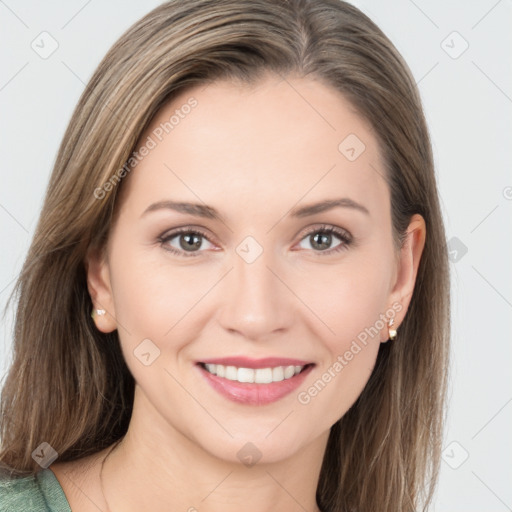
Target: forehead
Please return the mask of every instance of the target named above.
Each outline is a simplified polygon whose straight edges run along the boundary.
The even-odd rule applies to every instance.
[[[148,202],[170,197],[197,202],[198,198],[223,212],[231,208],[258,207],[269,208],[274,205],[283,213],[304,198],[304,202],[342,195],[366,203],[381,203],[382,208],[387,207],[387,187],[382,177],[384,173],[377,141],[370,126],[338,91],[315,80],[269,76],[252,85],[242,85],[227,81],[220,81],[186,90],[161,109],[140,139],[138,147],[152,147],[130,174],[128,196],[142,210]]]

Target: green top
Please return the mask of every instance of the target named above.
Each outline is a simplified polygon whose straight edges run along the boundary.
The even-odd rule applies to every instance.
[[[63,490],[58,481],[53,471],[47,468],[40,471],[34,475],[21,477],[4,477],[0,478],[0,512],[72,512]]]

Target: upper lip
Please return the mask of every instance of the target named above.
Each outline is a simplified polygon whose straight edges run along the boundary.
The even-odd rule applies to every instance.
[[[281,366],[304,366],[308,364],[314,364],[307,361],[291,358],[269,357],[259,359],[255,359],[239,356],[237,357],[228,357],[207,359],[199,361],[197,363],[212,364],[220,364],[226,366],[233,366],[241,368],[252,368],[254,369]]]

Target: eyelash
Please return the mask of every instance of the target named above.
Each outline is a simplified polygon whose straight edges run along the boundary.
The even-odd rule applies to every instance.
[[[300,241],[314,234],[335,234],[341,241],[341,243],[333,249],[330,249],[322,251],[313,251],[320,256],[331,255],[348,249],[348,248],[352,243],[352,238],[346,231],[331,225],[322,225],[303,233]],[[183,228],[178,228],[167,234],[164,234],[158,237],[158,241],[164,249],[179,256],[188,257],[195,257],[200,255],[202,251],[194,251],[192,252],[180,251],[168,245],[164,247],[165,244],[177,236],[184,233],[189,234],[199,235],[212,243],[207,234],[203,231],[201,229],[189,227],[181,227]]]

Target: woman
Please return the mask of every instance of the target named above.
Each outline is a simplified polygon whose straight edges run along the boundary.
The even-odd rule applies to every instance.
[[[377,27],[356,8],[338,0],[221,0],[173,0],[155,9],[129,29],[106,55],[80,99],[59,151],[36,233],[17,285],[18,298],[13,359],[2,393],[0,510],[153,510],[219,510],[412,511],[431,502],[438,474],[448,365],[449,297],[447,257],[428,132],[415,82],[398,52]]]

